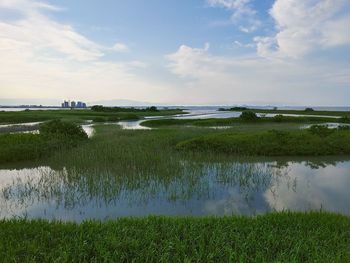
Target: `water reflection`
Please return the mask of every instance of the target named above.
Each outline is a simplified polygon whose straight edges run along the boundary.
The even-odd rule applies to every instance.
[[[151,128],[144,126],[143,126],[140,124],[146,120],[138,120],[136,121],[122,121],[118,122],[118,126],[119,125],[123,128],[121,129],[132,130],[147,130],[151,129]]]
[[[283,162],[275,161],[253,162],[223,162],[213,163],[199,162],[195,163],[183,161],[179,165],[179,172],[172,177],[150,176],[120,177],[110,170],[100,171],[68,169],[66,168],[54,170],[49,167],[41,167],[29,169],[11,170],[0,170],[0,217],[26,216],[30,218],[42,218],[80,221],[84,219],[105,219],[123,216],[140,216],[152,214],[171,215],[245,214],[250,215],[272,211],[280,211],[286,209],[295,211],[316,210],[321,209],[350,215],[350,194],[348,190],[350,183],[350,161],[325,163],[309,162]]]
[[[349,126],[350,126],[350,124],[344,123],[319,123],[321,124],[317,124],[318,125],[324,126],[330,129],[335,129],[340,127]],[[315,124],[308,124],[301,126],[301,129],[308,129],[315,125]]]
[[[82,128],[88,136],[88,138],[90,138],[95,134],[95,130],[93,126],[93,124],[85,124],[80,126],[82,127]]]

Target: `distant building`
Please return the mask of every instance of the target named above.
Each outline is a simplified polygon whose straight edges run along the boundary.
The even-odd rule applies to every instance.
[[[86,103],[79,101],[78,100],[76,107],[79,108],[86,108]]]
[[[62,108],[86,108],[86,106],[87,108],[86,103],[85,103],[81,101],[76,101],[78,102],[73,101],[69,102],[71,101],[63,101],[65,102],[61,103]]]
[[[62,105],[62,108],[69,108],[69,102],[68,101],[64,101],[61,105]]]

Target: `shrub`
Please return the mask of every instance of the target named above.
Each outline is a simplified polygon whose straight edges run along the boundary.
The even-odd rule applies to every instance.
[[[244,111],[249,109],[246,107],[233,107],[229,110],[234,111]]]
[[[104,107],[101,105],[95,105],[91,107],[91,110],[94,111],[100,112],[104,111]]]
[[[100,117],[95,117],[94,119],[93,117],[93,122],[106,122],[107,121],[106,118]]]
[[[146,111],[157,112],[158,111],[157,107],[153,106],[146,108]]]
[[[73,123],[65,122],[60,121],[62,120],[53,120],[48,122],[41,124],[39,129],[40,131],[40,135],[47,137],[67,137],[83,139],[89,138],[88,137],[84,130],[80,126]]]
[[[276,114],[273,118],[274,121],[277,122],[281,122],[285,120],[285,117],[283,115],[279,114],[277,116]]]
[[[256,121],[258,120],[258,116],[252,111],[245,111],[240,115],[240,119],[241,119],[245,121]]]
[[[340,125],[337,129],[337,130],[342,131],[350,131],[350,126]]]
[[[137,120],[140,118],[135,114],[129,113],[131,114],[126,114],[120,117],[120,120]]]
[[[334,129],[330,129],[326,126],[320,125],[312,125],[308,130],[311,134],[320,136],[321,137],[326,137],[333,133],[335,131]]]
[[[107,121],[110,122],[116,122],[120,120],[121,119],[117,116],[111,116],[107,118]]]
[[[145,108],[124,107],[105,107],[101,105],[94,105],[96,106],[92,106],[91,109],[92,111],[101,112],[156,112],[160,111],[156,108],[158,107],[153,106]]]
[[[350,123],[350,117],[346,116],[339,119],[339,121],[343,123]]]

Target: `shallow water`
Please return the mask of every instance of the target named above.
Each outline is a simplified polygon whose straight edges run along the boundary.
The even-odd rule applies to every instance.
[[[241,113],[241,112],[224,111],[210,110],[191,110],[186,112],[189,112],[186,114],[175,115],[173,118],[178,119],[200,119],[219,118],[228,118],[239,117]]]
[[[153,129],[148,127],[142,126],[142,122],[152,119],[156,120],[159,119],[165,119],[169,118],[176,119],[204,119],[227,118],[238,118],[241,114],[241,112],[223,111],[219,111],[216,109],[189,109],[191,110],[186,110],[187,114],[180,114],[172,116],[158,116],[146,117],[145,120],[125,121],[118,122],[119,125],[124,129],[140,130]],[[325,117],[325,116],[311,115],[286,114],[270,114],[256,113],[260,117],[273,117],[277,115],[291,116],[296,117],[304,116],[305,117]],[[216,126],[210,128],[218,129],[222,129],[231,128],[231,126]],[[339,118],[341,117],[335,116],[326,116],[331,118]]]
[[[321,124],[316,124],[317,126],[318,125],[324,126],[330,129],[335,129],[339,127],[346,126],[350,126],[350,124],[344,123],[319,123]],[[314,127],[315,124],[306,124],[307,125],[303,125],[302,124],[301,129],[308,129],[312,127],[313,125]]]
[[[0,218],[23,217],[81,221],[85,219],[111,219],[124,216],[142,216],[154,214],[161,215],[253,215],[273,211],[290,210],[294,211],[321,210],[336,212],[350,216],[350,161],[310,162],[306,161],[290,162],[265,161],[257,162],[242,162],[234,161],[230,163],[205,163],[193,166],[190,162],[183,162],[183,175],[164,180],[160,177],[143,179],[139,177],[131,179],[125,178],[116,178],[113,172],[103,171],[103,175],[87,171],[68,170],[64,168],[60,170],[55,170],[48,167],[41,167],[29,169],[8,170],[4,169],[0,170]]]
[[[88,136],[88,138],[90,138],[95,134],[95,130],[93,126],[93,124],[85,124],[80,126],[82,127],[82,128]]]
[[[146,120],[138,120],[136,121],[122,121],[118,122],[118,126],[119,125],[123,128],[121,129],[132,130],[147,130],[151,129],[151,128],[144,126],[143,126],[140,124]]]

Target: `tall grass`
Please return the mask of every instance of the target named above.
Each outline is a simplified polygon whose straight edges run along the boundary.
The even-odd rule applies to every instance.
[[[275,156],[311,156],[344,155],[350,155],[350,130],[341,128],[332,130],[327,128],[312,128],[308,130],[290,131],[284,131],[272,130],[267,132],[259,133],[242,134],[232,133],[208,135],[180,142],[176,147],[181,150],[202,151],[222,153],[237,155]]]
[[[60,172],[43,175],[41,184],[33,183],[30,189],[35,188],[39,199],[49,196],[51,191],[63,196],[70,196],[70,192],[80,196],[72,198],[83,202],[92,198],[103,200],[113,200],[120,197],[124,190],[138,198],[146,200],[158,195],[166,193],[168,200],[187,200],[195,196],[199,197],[209,194],[208,189],[208,175],[211,174],[224,185],[251,185],[269,183],[276,174],[277,169],[258,164],[245,159],[240,160],[235,158],[232,151],[232,140],[237,138],[242,141],[240,151],[252,150],[255,155],[259,146],[264,145],[263,150],[276,151],[274,144],[276,135],[287,155],[293,147],[297,147],[296,140],[300,137],[295,138],[287,145],[277,132],[268,132],[260,134],[250,133],[237,133],[229,134],[209,129],[168,129],[129,131],[121,129],[117,126],[108,126],[102,125],[96,127],[96,135],[86,142],[73,149],[59,149],[43,163]],[[302,138],[306,134],[311,138],[312,142],[322,143],[324,139],[305,131],[300,131]],[[198,148],[186,148],[192,151],[179,151],[176,146],[191,147],[193,141]],[[258,136],[272,136],[269,141],[263,140]],[[214,140],[216,144],[209,144],[204,140]],[[287,164],[278,161],[278,168]],[[318,164],[314,162],[309,163],[314,166]],[[13,188],[12,193],[19,192]],[[259,159],[255,161],[263,162],[264,160]],[[312,145],[318,149],[318,145]],[[51,188],[46,187],[51,184]],[[62,185],[66,185],[63,190]],[[26,196],[25,191],[22,196]]]
[[[350,118],[338,118],[338,119],[326,117],[308,117],[304,116],[298,117],[278,115],[274,117],[259,117],[252,115],[251,119],[245,117],[248,111],[244,113],[243,118],[231,118],[197,119],[168,119],[150,120],[142,122],[141,125],[148,127],[155,127],[178,126],[197,126],[204,127],[227,126],[252,125],[263,125],[294,124],[316,124],[329,122],[342,123],[350,123]]]
[[[175,218],[163,217],[131,218],[120,219],[103,223],[95,221],[86,221],[81,224],[57,222],[16,220],[0,221],[0,256],[2,262],[269,262],[348,262],[350,254],[350,218],[326,213],[313,212],[311,213],[286,213],[270,214],[254,217],[206,217],[202,218],[182,217]]]
[[[81,127],[72,123],[62,122],[58,120],[55,120],[45,123],[40,126],[40,134],[4,134],[0,135],[0,144],[1,148],[0,155],[0,163],[15,162],[19,161],[36,160],[49,155],[56,151],[62,150],[63,151],[76,146],[83,141],[87,139],[87,134],[83,131]]]

